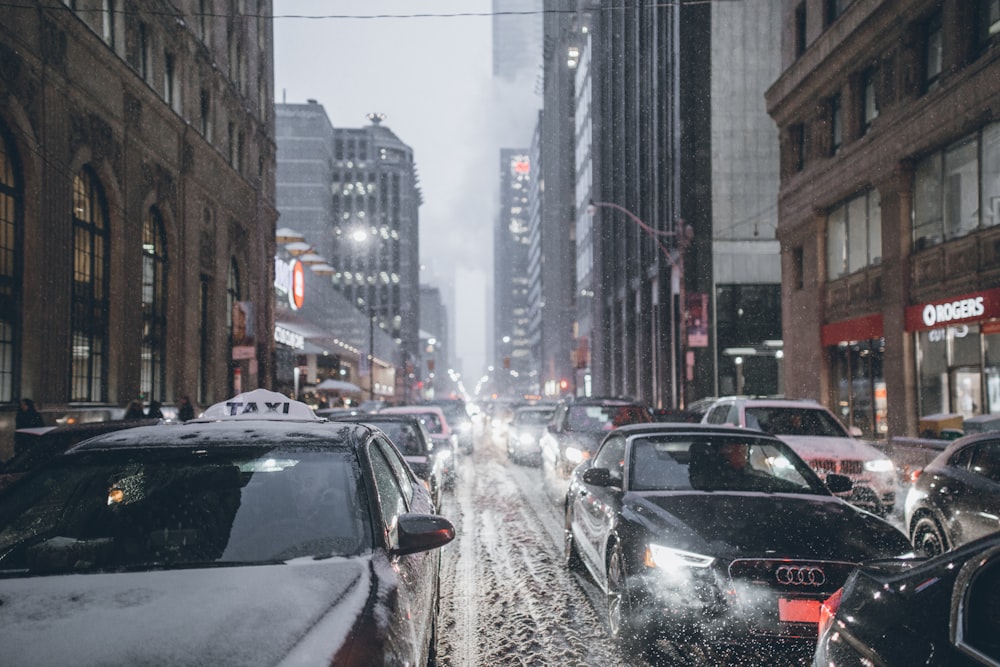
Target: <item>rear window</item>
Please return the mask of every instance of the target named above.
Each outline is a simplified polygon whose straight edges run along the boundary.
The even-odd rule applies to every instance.
[[[845,437],[849,435],[845,428],[832,416],[824,410],[804,407],[755,407],[745,407],[746,426],[759,429],[775,435],[836,437]]]
[[[621,405],[577,405],[568,407],[566,426],[569,430],[597,432],[611,430],[617,427],[630,424],[651,422],[652,418],[648,410],[641,406]]]

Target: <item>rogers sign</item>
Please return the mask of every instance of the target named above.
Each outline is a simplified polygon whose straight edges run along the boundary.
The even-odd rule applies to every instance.
[[[907,331],[925,330],[957,323],[963,323],[1000,317],[1000,290],[995,289],[985,292],[962,295],[948,300],[912,306],[906,309],[906,327]]]
[[[932,327],[941,324],[973,317],[981,317],[984,313],[984,298],[980,296],[974,298],[964,299],[937,305],[929,304],[924,307],[922,317],[925,326]]]

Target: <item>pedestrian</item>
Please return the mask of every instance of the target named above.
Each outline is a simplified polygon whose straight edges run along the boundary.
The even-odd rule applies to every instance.
[[[45,426],[44,418],[37,409],[33,400],[29,398],[20,398],[19,408],[15,418],[15,429],[32,428],[41,427]],[[31,438],[25,434],[21,434],[15,433],[15,455],[27,448]]]
[[[132,420],[145,418],[142,401],[138,399],[134,399],[129,403],[123,416],[123,420]]]
[[[154,400],[150,402],[146,415],[146,417],[150,418],[154,418],[161,419],[164,417],[163,413],[161,409],[161,404],[158,400]]]
[[[189,396],[185,395],[180,400],[178,406],[178,419],[182,422],[190,420],[195,418],[195,413],[194,408],[190,400]]]

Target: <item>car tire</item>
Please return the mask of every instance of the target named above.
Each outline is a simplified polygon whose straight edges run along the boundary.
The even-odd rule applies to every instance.
[[[572,572],[583,572],[585,568],[582,560],[578,551],[572,534],[569,504],[567,503],[564,533],[564,554],[565,564],[568,570]]]
[[[911,542],[917,555],[922,556],[935,556],[949,550],[947,539],[938,522],[931,515],[925,514],[918,517],[913,525],[911,536]]]
[[[641,626],[636,623],[631,599],[626,582],[626,565],[620,544],[616,542],[612,546],[607,561],[606,577],[607,589],[607,607],[609,634],[624,654],[644,654],[647,648],[646,634]]]

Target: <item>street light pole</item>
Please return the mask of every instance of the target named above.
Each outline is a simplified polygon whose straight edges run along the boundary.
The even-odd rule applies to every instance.
[[[685,408],[686,335],[686,317],[684,263],[685,252],[693,235],[693,228],[679,219],[676,229],[668,231],[659,230],[646,223],[631,211],[617,203],[596,201],[591,199],[587,210],[592,216],[599,207],[610,208],[624,214],[651,237],[671,266],[671,342],[671,392],[673,405],[681,410]],[[674,237],[676,245],[673,252],[665,246],[660,237]],[[685,370],[678,370],[682,362]],[[678,304],[672,303],[675,296]]]
[[[375,400],[374,387],[374,381],[375,377],[374,372],[374,317],[375,319],[374,309],[371,303],[369,303],[368,310],[369,335],[368,356],[369,382],[369,400]]]

